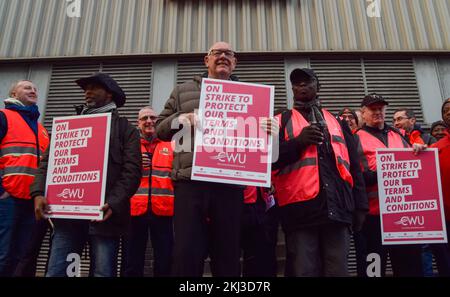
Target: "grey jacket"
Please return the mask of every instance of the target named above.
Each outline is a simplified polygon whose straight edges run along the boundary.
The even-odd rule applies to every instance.
[[[85,221],[89,226],[89,234],[95,235],[112,236],[118,236],[122,235],[126,232],[130,219],[130,199],[135,193],[139,187],[141,176],[141,162],[140,139],[138,130],[130,124],[123,117],[122,120],[116,110],[112,114],[110,143],[106,185],[106,201],[112,209],[112,217],[104,222],[93,222]],[[31,193],[31,197],[44,196],[48,162],[48,148],[44,155],[34,181],[30,188]],[[71,224],[74,220],[64,219],[54,220],[56,228],[60,224]]]

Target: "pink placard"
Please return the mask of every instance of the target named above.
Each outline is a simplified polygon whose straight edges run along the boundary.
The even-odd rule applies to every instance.
[[[46,194],[50,208],[50,218],[94,219],[102,219],[104,214],[100,210],[105,200],[105,191],[109,145],[111,114],[90,115],[70,117],[59,117],[53,119],[53,124],[47,175]]]
[[[199,115],[201,126],[196,132],[192,173],[191,178],[196,180],[245,185],[261,186],[270,187],[271,146],[271,137],[260,127],[261,119],[273,116],[273,109],[274,87],[265,85],[219,80],[203,78],[200,100]]]
[[[380,214],[383,244],[407,244],[438,243],[447,242],[445,224],[438,157],[437,149],[427,149],[416,156],[412,153],[412,149],[377,149],[377,170],[380,207]]]

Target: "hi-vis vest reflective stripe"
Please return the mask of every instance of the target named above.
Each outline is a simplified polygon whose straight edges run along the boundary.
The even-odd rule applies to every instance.
[[[170,178],[170,174],[172,166],[173,153],[170,142],[158,142],[154,148],[149,150],[153,152],[152,163],[152,167],[142,168],[142,176],[139,188],[135,195],[131,199],[131,216],[139,216],[144,214],[147,212],[150,192],[150,186],[152,187],[151,194],[152,211],[157,215],[164,216],[173,216],[173,186]],[[141,138],[141,152],[145,154],[148,150],[146,146],[151,146],[152,144]],[[150,179],[150,172],[152,173],[152,177]],[[169,197],[164,196],[169,193]]]
[[[174,189],[170,174],[172,170],[173,151],[171,142],[161,142],[157,144],[154,152],[152,162],[151,191],[151,204],[153,213],[160,216],[173,216],[174,210]]]
[[[24,199],[31,199],[30,194],[30,186],[34,180],[34,176],[36,172],[39,162],[38,157],[36,138],[35,134],[18,112],[6,109],[0,110],[5,114],[8,130],[0,145],[0,171],[2,187],[13,197]],[[47,130],[38,122],[38,131],[39,155],[41,156],[47,148],[49,144],[49,138]]]
[[[376,160],[376,148],[386,148],[383,142],[368,132],[361,129],[356,134],[359,139],[358,148],[358,153],[360,157],[361,166],[362,172],[372,171],[377,171]],[[369,204],[369,215],[380,215],[379,206],[378,185],[376,184],[371,186],[366,186],[366,191],[368,196]],[[410,147],[404,140],[401,135],[391,130],[388,133],[388,148],[405,148]]]
[[[280,206],[301,201],[305,201],[315,198],[319,193],[319,175],[317,146],[310,144],[301,154],[299,159],[295,162],[281,169],[272,172],[272,179],[276,190],[278,202]],[[331,139],[331,143],[335,157],[336,165],[342,179],[348,183],[353,188],[353,180],[350,171],[350,163],[349,156],[343,133],[339,123],[333,115],[326,110],[322,109]],[[299,112],[293,109],[291,118],[286,125],[285,134],[285,140],[293,139],[299,135],[304,127],[309,126],[309,124]],[[281,124],[281,113],[277,118]]]
[[[131,216],[137,216],[142,215],[147,212],[148,206],[149,194],[150,178],[150,174],[151,168],[142,166],[142,175],[140,185],[137,191],[130,201],[131,212]],[[146,153],[150,149],[151,143],[141,137],[141,153]]]

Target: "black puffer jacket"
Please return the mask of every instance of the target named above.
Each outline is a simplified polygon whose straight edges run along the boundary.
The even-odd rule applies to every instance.
[[[127,229],[130,218],[130,199],[135,193],[139,187],[141,176],[141,162],[140,139],[138,130],[127,122],[125,118],[120,118],[119,113],[115,110],[112,114],[111,131],[106,186],[106,201],[110,206],[112,210],[112,217],[106,221],[97,223],[85,221],[89,226],[89,234],[95,235],[112,236],[116,236],[123,235]],[[48,161],[48,149],[44,155],[34,182],[30,188],[32,197],[43,196],[45,191],[45,187]],[[56,228],[60,224],[71,224],[74,220],[60,219],[54,220]]]

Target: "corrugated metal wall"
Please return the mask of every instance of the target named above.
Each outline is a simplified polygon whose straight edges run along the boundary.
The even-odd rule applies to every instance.
[[[448,51],[450,47],[450,0],[281,0],[277,1],[261,0],[113,0],[73,0],[69,2],[61,0],[0,0],[0,59],[105,55],[160,54],[193,53],[205,52],[215,40],[228,40],[239,52],[356,51]],[[67,17],[67,7],[77,1],[81,4],[81,18]],[[381,17],[368,17],[367,10],[372,1],[379,1]]]

